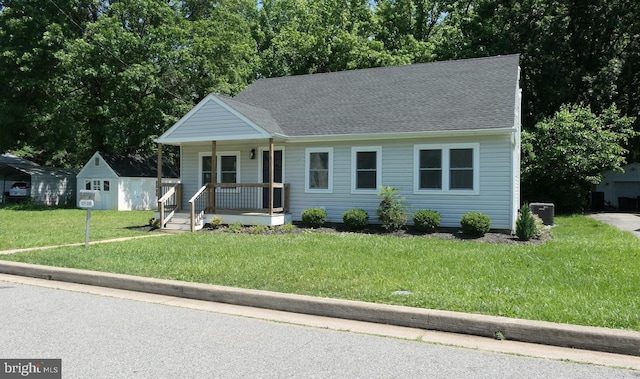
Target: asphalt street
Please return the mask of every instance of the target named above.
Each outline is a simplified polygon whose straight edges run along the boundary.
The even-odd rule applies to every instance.
[[[301,326],[199,310],[100,295],[27,285],[11,281],[0,281],[0,358],[62,358],[62,378],[379,378],[640,378],[640,371],[499,353],[434,344],[421,341],[385,337]]]

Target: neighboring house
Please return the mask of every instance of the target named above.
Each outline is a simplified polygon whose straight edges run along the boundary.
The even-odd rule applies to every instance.
[[[149,210],[157,208],[156,182],[158,174],[157,165],[158,157],[144,157],[137,155],[115,155],[96,152],[77,175],[78,194],[81,190],[100,190],[100,197],[95,201],[93,209],[106,210]],[[163,158],[163,166],[162,171],[165,176],[164,182],[179,182],[179,172]]]
[[[0,158],[0,198],[1,202],[14,201],[31,201],[35,203],[50,206],[59,206],[73,204],[75,197],[76,181],[75,176],[78,170],[68,169],[43,167],[31,161],[9,154],[2,154]]]
[[[411,215],[417,209],[434,209],[442,214],[442,227],[458,227],[461,215],[471,211],[483,212],[490,216],[493,229],[514,229],[520,198],[520,117],[519,55],[493,57],[264,79],[260,79],[233,98],[212,94],[206,97],[158,139],[160,153],[163,143],[181,147],[181,180],[185,197],[178,201],[183,209],[189,210],[193,202],[195,226],[217,215],[227,222],[274,224],[300,220],[303,209],[314,207],[325,208],[330,222],[342,222],[342,213],[355,207],[367,210],[371,222],[377,222],[375,211],[381,199],[377,196],[381,185],[399,188]]]
[[[632,163],[622,166],[623,172],[619,172],[609,171],[603,174],[603,178],[600,184],[596,186],[595,192],[602,194],[605,207],[611,207],[626,211],[636,211],[638,208],[638,198],[640,198],[640,163]]]

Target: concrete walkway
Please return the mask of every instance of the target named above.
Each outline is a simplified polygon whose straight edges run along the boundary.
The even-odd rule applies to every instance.
[[[593,213],[588,216],[618,228],[622,230],[628,231],[640,238],[640,214],[632,213]]]
[[[58,245],[24,248],[5,250],[0,250],[0,255],[4,255],[31,251],[46,250],[55,248],[64,247],[83,246],[84,242],[79,243],[66,244]],[[104,240],[90,241],[89,245],[108,243],[115,242],[120,242],[135,239],[154,237],[165,236],[171,234],[161,233],[155,233],[146,235],[127,237],[123,237],[111,239]]]

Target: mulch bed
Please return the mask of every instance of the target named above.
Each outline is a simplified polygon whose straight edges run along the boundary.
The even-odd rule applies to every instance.
[[[282,231],[280,227],[264,228],[265,229],[248,226],[244,226],[240,228],[235,227],[230,230],[228,226],[223,225],[216,228],[209,228],[207,224],[201,231],[206,232],[256,234],[264,235],[314,232],[331,234],[340,233],[355,233],[375,235],[387,235],[402,238],[434,238],[450,240],[466,240],[482,242],[494,244],[513,244],[528,245],[544,243],[552,238],[548,229],[546,229],[541,238],[528,241],[521,241],[514,235],[506,233],[493,231],[486,234],[482,237],[473,237],[462,233],[459,229],[453,228],[441,228],[436,232],[427,234],[420,232],[409,226],[404,229],[394,232],[388,232],[376,225],[372,225],[366,229],[358,232],[351,232],[346,229],[343,224],[335,224],[327,223],[325,227],[312,229],[304,227],[299,223],[293,223],[291,230]]]

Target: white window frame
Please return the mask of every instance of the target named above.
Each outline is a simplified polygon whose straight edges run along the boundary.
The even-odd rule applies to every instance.
[[[329,147],[319,147],[315,148],[305,148],[305,193],[333,193],[333,148]],[[311,188],[310,185],[311,160],[310,158],[312,153],[328,153],[328,188]]]
[[[480,156],[480,143],[464,143],[454,144],[424,144],[414,145],[414,194],[436,194],[459,195],[479,195],[479,190],[480,168],[479,166]],[[472,149],[473,169],[473,189],[450,189],[450,149]],[[440,150],[442,153],[442,189],[420,189],[420,150]]]
[[[377,194],[382,184],[382,146],[358,146],[351,148],[351,194]],[[376,152],[376,189],[361,189],[357,188],[357,154],[361,152]]]
[[[221,156],[236,156],[236,184],[241,183],[241,151],[221,151],[216,153],[216,182],[221,184]],[[198,176],[199,188],[206,184],[202,182],[203,180],[203,168],[202,161],[204,157],[211,157],[211,152],[200,152],[198,159]],[[230,191],[239,192],[239,187],[234,188],[217,188],[216,191]]]

